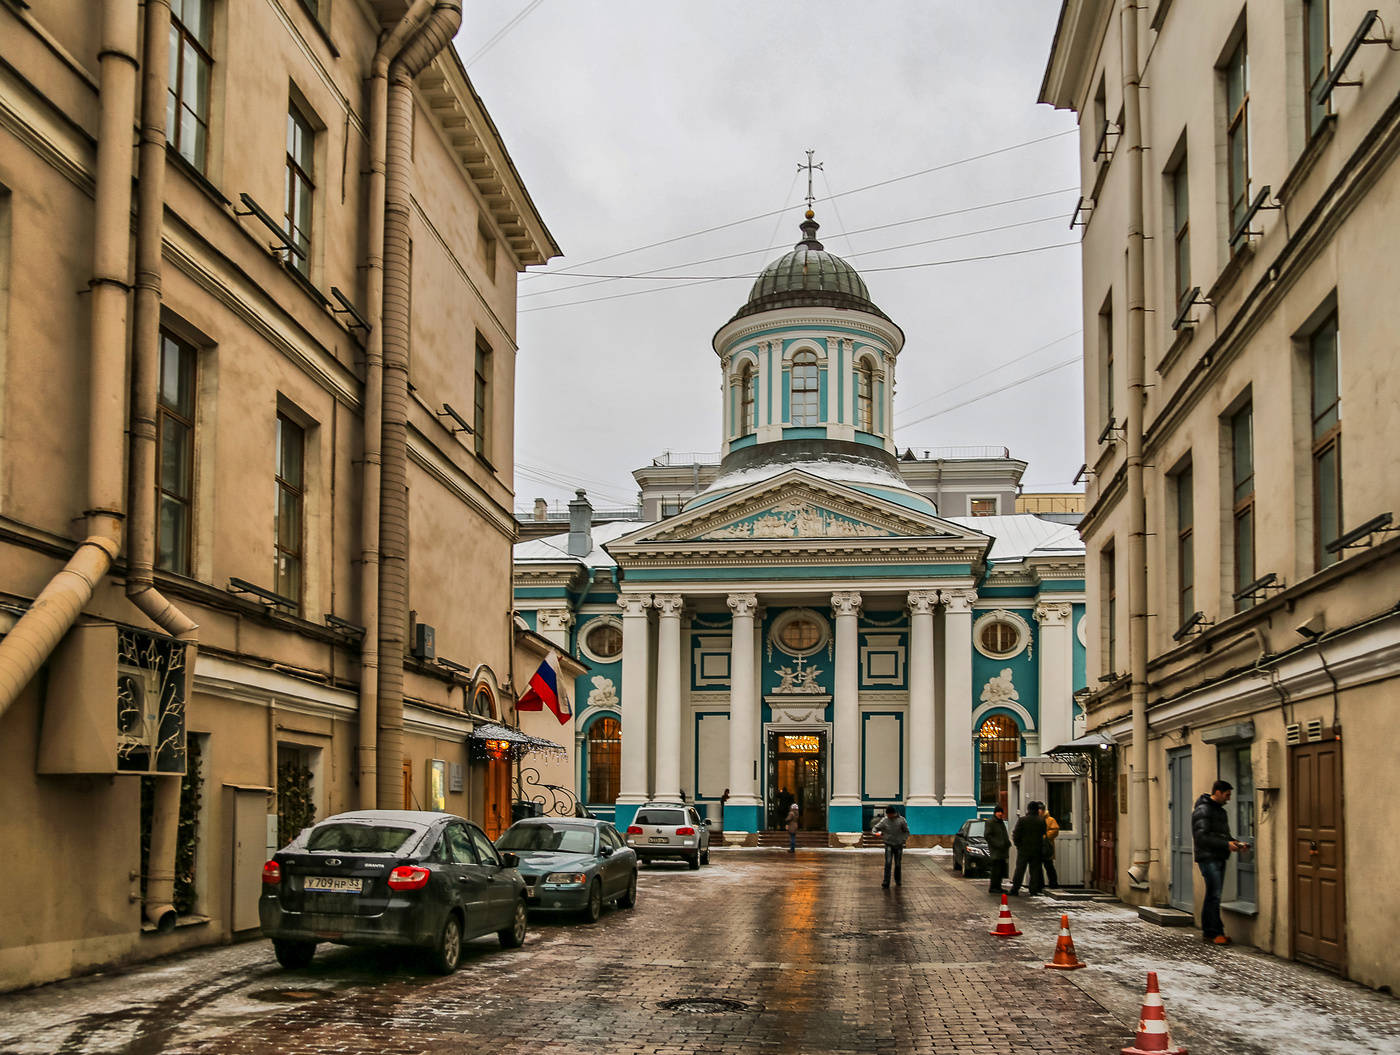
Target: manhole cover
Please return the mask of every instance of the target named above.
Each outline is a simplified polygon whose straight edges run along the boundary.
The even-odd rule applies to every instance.
[[[723,998],[690,997],[659,1002],[658,1008],[690,1014],[716,1014],[751,1011],[751,1007],[744,1002]]]
[[[251,992],[247,994],[249,998],[266,1002],[295,1002],[319,999],[327,995],[325,990],[310,989],[270,988]]]

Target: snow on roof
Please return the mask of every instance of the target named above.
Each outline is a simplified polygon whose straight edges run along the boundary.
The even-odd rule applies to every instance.
[[[886,487],[898,490],[908,490],[908,485],[898,473],[869,461],[857,461],[847,458],[806,458],[792,461],[771,461],[751,467],[723,473],[697,497],[703,498],[716,492],[727,491],[765,480],[791,470],[799,470],[820,478],[838,482]]]
[[[1023,514],[971,517],[946,517],[951,522],[990,536],[995,540],[989,554],[991,563],[1022,561],[1032,557],[1045,556],[1075,557],[1084,555],[1085,547],[1075,527],[1043,519],[1032,514]]]
[[[591,529],[593,548],[587,556],[581,558],[568,554],[568,532],[520,542],[514,546],[513,561],[520,563],[529,562],[556,563],[562,561],[578,561],[591,568],[615,566],[615,560],[601,547],[619,538],[647,526],[649,522],[639,521],[618,521],[605,524],[594,525]]]

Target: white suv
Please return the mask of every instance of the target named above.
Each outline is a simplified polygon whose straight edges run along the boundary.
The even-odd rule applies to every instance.
[[[710,821],[702,821],[693,806],[683,802],[653,801],[640,806],[625,834],[626,844],[634,850],[641,861],[663,858],[680,858],[686,860],[692,870],[709,863]]]

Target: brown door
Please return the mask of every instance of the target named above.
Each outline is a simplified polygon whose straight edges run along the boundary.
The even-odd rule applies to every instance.
[[[1115,791],[1117,779],[1114,769],[1105,767],[1107,772],[1100,770],[1095,785],[1094,819],[1095,823],[1095,847],[1092,885],[1099,890],[1114,891],[1117,885],[1116,834],[1118,807]]]
[[[1341,742],[1334,740],[1296,746],[1290,749],[1290,786],[1292,794],[1291,888],[1293,949],[1295,958],[1342,973],[1345,969],[1345,893],[1343,863],[1342,765]]]
[[[482,826],[489,838],[493,841],[499,837],[510,824],[510,759],[492,760],[487,761],[485,785],[483,820]]]

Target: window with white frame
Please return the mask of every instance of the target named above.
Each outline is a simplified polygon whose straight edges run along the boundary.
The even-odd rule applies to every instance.
[[[866,432],[874,432],[874,369],[869,359],[863,359],[858,363],[855,374],[856,414],[856,429]]]
[[[751,363],[745,363],[741,372],[739,384],[740,413],[739,420],[739,435],[747,435],[755,431],[755,417],[756,371]]]
[[[794,356],[791,369],[790,404],[790,421],[793,426],[811,426],[819,423],[819,395],[818,362],[814,353],[803,351]]]

